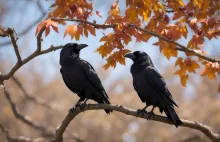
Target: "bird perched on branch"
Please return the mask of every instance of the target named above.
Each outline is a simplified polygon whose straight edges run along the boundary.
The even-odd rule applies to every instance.
[[[82,108],[85,106],[88,99],[92,99],[98,103],[110,104],[109,98],[104,88],[103,87],[101,82],[97,74],[91,64],[84,60],[79,57],[80,53],[80,50],[88,46],[89,45],[83,44],[71,43],[67,43],[62,49],[60,53],[60,63],[61,67],[60,71],[62,75],[64,81],[66,85],[72,92],[77,94],[80,98],[78,102],[76,103],[76,107],[78,107]],[[108,115],[111,111],[112,110],[105,110],[105,111]],[[74,110],[74,108],[73,107],[70,111]]]
[[[136,91],[142,102],[146,103],[146,105],[143,109],[139,110],[138,109],[138,114],[144,113],[146,108],[151,105],[153,106],[152,110],[149,113],[149,115],[148,120],[154,114],[153,112],[155,107],[158,107],[161,113],[164,111],[167,116],[173,123],[177,128],[179,126],[178,125],[182,124],[182,122],[179,118],[174,109],[174,105],[178,107],[174,100],[173,99],[171,93],[170,93],[166,84],[163,78],[154,66],[152,61],[148,54],[144,52],[138,51],[133,52],[135,53],[129,53],[125,55],[126,58],[130,58],[133,62],[133,63],[130,70],[133,77],[133,84],[134,88]]]

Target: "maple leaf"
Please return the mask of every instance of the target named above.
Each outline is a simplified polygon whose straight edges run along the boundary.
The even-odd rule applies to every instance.
[[[111,56],[110,56],[107,58],[107,62],[103,67],[105,70],[109,68],[110,67],[114,67],[115,68],[116,67],[116,63],[115,59]]]
[[[106,42],[105,44],[100,46],[96,51],[97,52],[100,54],[101,54],[102,58],[106,57],[107,55],[111,53],[113,49],[111,45],[108,45]]]
[[[51,20],[52,19],[48,19],[46,20],[41,22],[37,27],[35,35],[37,35],[44,26],[45,28],[45,38],[50,32],[50,25],[54,31],[58,33],[58,28],[57,23]]]
[[[131,40],[131,36],[127,35],[128,34],[123,34],[122,36],[122,40],[123,39],[125,44],[127,45]]]
[[[183,59],[181,57],[177,59],[175,63],[175,67],[176,66],[181,64]]]
[[[71,37],[71,39],[76,35],[77,31],[77,29],[78,29],[76,25],[71,25],[67,27],[64,33],[64,38],[68,33]]]

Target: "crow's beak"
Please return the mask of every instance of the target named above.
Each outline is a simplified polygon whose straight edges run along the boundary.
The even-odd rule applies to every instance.
[[[132,53],[127,53],[127,55],[126,53],[124,57],[132,59],[132,60],[136,58],[136,56]]]
[[[75,48],[78,50],[80,50],[88,46],[87,44],[77,44],[79,45]]]

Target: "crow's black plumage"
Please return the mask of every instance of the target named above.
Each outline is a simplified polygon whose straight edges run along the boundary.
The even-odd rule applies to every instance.
[[[99,78],[93,67],[86,61],[81,59],[79,56],[80,50],[88,46],[89,45],[83,44],[71,43],[67,43],[63,48],[60,53],[60,63],[61,67],[60,71],[62,75],[64,81],[67,87],[73,92],[77,94],[80,98],[76,105],[77,106],[83,107],[88,99],[91,99],[99,103],[111,104],[110,103],[109,98],[106,92],[103,87]],[[110,113],[112,111],[110,110],[105,110],[106,113]]]
[[[170,92],[169,91],[167,86],[163,78],[154,66],[148,54],[144,52],[138,51],[133,52],[135,53],[129,53],[124,56],[131,59],[132,59],[134,63],[132,64],[131,69],[131,73],[133,77],[133,85],[136,91],[142,102],[146,103],[146,106],[142,109],[138,111],[140,112],[144,112],[147,107],[151,105],[153,106],[152,110],[149,112],[151,117],[153,115],[153,111],[155,107],[158,107],[161,113],[164,111],[169,119],[173,122],[176,127],[182,123],[175,111],[174,109],[174,105],[178,107],[176,103],[174,101]]]

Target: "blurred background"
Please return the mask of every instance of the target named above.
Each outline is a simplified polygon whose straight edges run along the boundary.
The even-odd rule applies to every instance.
[[[30,117],[33,121],[42,125],[54,131],[64,118],[70,109],[77,102],[78,97],[69,90],[65,85],[60,74],[59,55],[59,50],[38,57],[20,68],[15,74],[15,78],[5,82],[6,89],[10,92],[12,99],[15,103],[20,114]],[[173,126],[161,123],[133,117],[116,112],[114,112],[110,115],[106,115],[104,111],[87,111],[74,118],[68,127],[65,136],[64,141],[77,141],[72,138],[68,138],[68,134],[73,134],[82,140],[88,142],[141,142],[145,141],[154,142],[162,142],[210,141],[204,134],[192,129],[180,127],[177,129]],[[148,43],[136,43],[134,39],[126,48],[132,51],[141,50],[147,52],[151,57],[156,67],[165,79],[171,93],[179,106],[176,110],[180,118],[200,122],[208,126],[215,132],[220,134],[220,105],[219,101],[220,96],[217,92],[218,80],[211,81],[205,77],[200,77],[201,70],[197,70],[197,75],[191,74],[186,87],[181,86],[179,77],[172,74],[178,69],[174,67],[176,58],[166,59],[164,55],[160,53],[158,48],[151,45],[156,41],[156,38],[151,38]],[[35,35],[36,27],[40,22],[46,18],[50,10],[49,8],[53,1],[38,0],[0,0],[0,25],[4,27],[10,27],[15,29],[19,36],[18,45],[23,59],[36,50],[36,39]],[[81,57],[91,63],[97,71],[110,98],[111,103],[118,104],[134,109],[144,108],[144,104],[140,100],[133,88],[130,71],[131,61],[126,59],[126,66],[119,65],[114,69],[103,70],[102,66],[106,63],[97,52],[93,52],[102,44],[98,41],[105,31],[97,30],[96,37],[90,35],[88,38],[81,37],[79,43],[87,43],[89,47],[81,51]],[[14,136],[24,136],[34,139],[42,136],[41,132],[33,127],[15,118],[10,105],[2,90],[0,90],[0,123]],[[0,71],[5,74],[11,69],[16,62],[16,57],[9,38],[0,38]],[[63,35],[65,27],[59,27],[59,34],[52,32],[50,35],[43,39],[42,47],[45,49],[52,45],[63,45],[71,41],[69,37],[63,38]],[[103,23],[114,0],[93,0],[94,11],[98,11],[102,14],[103,19],[94,14],[90,21],[96,20],[97,23]],[[219,39],[205,42],[204,49],[214,57],[219,57]],[[126,9],[124,1],[120,0],[119,5],[122,12]],[[0,131],[0,141],[6,142],[5,134]],[[19,88],[19,83],[25,88],[26,94]],[[180,40],[179,43],[185,45],[185,41]],[[155,113],[159,114],[158,109],[156,109]],[[149,106],[148,110],[152,109]],[[95,103],[91,101],[88,103]]]

